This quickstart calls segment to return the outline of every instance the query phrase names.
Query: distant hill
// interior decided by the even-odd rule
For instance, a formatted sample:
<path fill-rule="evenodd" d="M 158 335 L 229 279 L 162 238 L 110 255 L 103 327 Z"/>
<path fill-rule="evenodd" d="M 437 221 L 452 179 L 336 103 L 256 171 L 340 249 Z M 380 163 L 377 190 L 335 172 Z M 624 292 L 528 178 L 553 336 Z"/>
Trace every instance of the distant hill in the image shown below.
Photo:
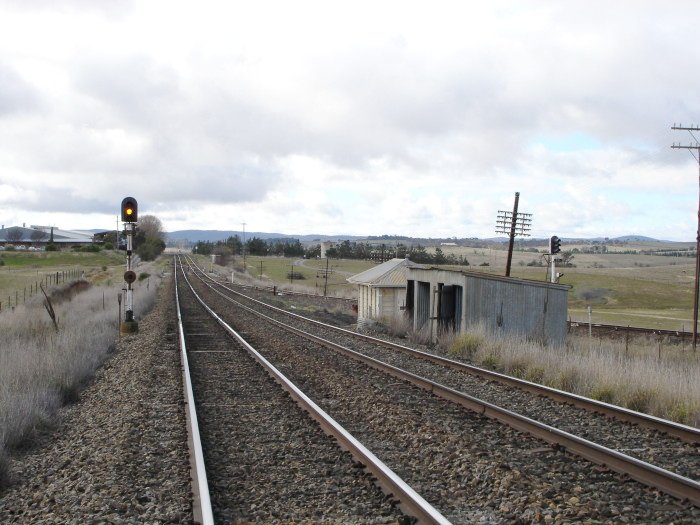
<path fill-rule="evenodd" d="M 654 238 L 638 235 L 628 235 L 624 236 L 621 236 L 614 239 L 615 240 L 626 242 L 670 242 L 668 241 L 662 241 Z"/>
<path fill-rule="evenodd" d="M 302 242 L 306 243 L 328 241 L 366 241 L 374 243 L 381 242 L 398 242 L 419 244 L 432 246 L 444 241 L 451 241 L 466 246 L 495 244 L 500 245 L 508 242 L 508 237 L 503 236 L 480 239 L 472 237 L 468 238 L 421 238 L 395 235 L 373 236 L 331 235 L 310 234 L 306 235 L 294 235 L 277 233 L 245 231 L 245 239 L 256 237 L 264 240 L 289 238 L 298 239 Z M 173 244 L 184 240 L 194 243 L 201 241 L 210 242 L 216 242 L 237 235 L 242 239 L 244 232 L 235 230 L 181 230 L 166 233 L 168 243 Z M 653 243 L 668 243 L 672 241 L 665 241 L 641 235 L 626 235 L 617 237 L 571 238 L 563 237 L 562 241 L 568 243 L 644 242 Z M 535 245 L 546 243 L 548 239 L 531 238 L 527 239 L 517 238 L 519 244 Z"/>
<path fill-rule="evenodd" d="M 229 237 L 238 235 L 242 240 L 244 236 L 242 231 L 202 230 L 181 230 L 166 233 L 168 242 L 174 242 L 186 240 L 195 243 L 200 241 L 207 242 L 214 242 L 227 239 Z M 298 239 L 303 242 L 322 241 L 357 240 L 362 239 L 365 237 L 342 235 L 293 235 L 277 233 L 259 232 L 251 232 L 245 231 L 245 238 L 250 239 L 254 237 L 265 240 L 272 239 L 291 238 Z"/>

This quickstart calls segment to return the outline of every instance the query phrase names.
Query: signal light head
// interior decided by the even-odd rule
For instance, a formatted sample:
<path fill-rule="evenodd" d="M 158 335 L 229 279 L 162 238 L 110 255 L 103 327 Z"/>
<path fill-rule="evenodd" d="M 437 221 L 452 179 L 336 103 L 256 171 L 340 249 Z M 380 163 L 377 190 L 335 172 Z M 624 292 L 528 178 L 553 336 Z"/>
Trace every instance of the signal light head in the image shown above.
<path fill-rule="evenodd" d="M 550 254 L 554 255 L 555 254 L 560 252 L 561 250 L 560 246 L 561 242 L 560 238 L 556 236 L 552 236 L 550 239 Z"/>
<path fill-rule="evenodd" d="M 122 200 L 121 207 L 121 218 L 122 222 L 137 222 L 138 209 L 138 205 L 136 199 L 132 197 L 127 197 Z"/>

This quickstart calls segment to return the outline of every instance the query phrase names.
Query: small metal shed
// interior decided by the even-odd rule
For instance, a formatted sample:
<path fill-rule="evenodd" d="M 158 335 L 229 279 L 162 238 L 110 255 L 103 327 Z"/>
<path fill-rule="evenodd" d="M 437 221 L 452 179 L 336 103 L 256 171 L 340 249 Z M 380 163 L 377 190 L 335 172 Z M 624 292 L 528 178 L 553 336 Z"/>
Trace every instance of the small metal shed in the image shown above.
<path fill-rule="evenodd" d="M 564 344 L 567 331 L 567 303 L 569 286 L 463 270 L 449 270 L 433 267 L 421 266 L 409 268 L 407 274 L 406 309 L 412 317 L 414 329 L 419 331 L 429 323 L 432 339 L 435 340 L 439 329 L 452 329 L 457 332 L 464 332 L 478 325 L 482 325 L 490 332 L 525 336 L 549 344 Z"/>
<path fill-rule="evenodd" d="M 407 273 L 408 269 L 417 265 L 407 259 L 395 258 L 348 278 L 348 282 L 358 285 L 358 324 L 384 317 L 392 317 L 401 314 L 405 303 L 406 293 Z"/>

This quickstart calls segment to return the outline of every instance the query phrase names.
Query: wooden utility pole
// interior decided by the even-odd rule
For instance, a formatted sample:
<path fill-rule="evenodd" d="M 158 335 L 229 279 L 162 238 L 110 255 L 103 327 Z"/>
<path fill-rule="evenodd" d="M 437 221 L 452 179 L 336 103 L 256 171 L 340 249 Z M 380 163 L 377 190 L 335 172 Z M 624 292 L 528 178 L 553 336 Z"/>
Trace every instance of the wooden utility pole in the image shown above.
<path fill-rule="evenodd" d="M 513 249 L 514 245 L 514 240 L 516 235 L 526 237 L 531 235 L 529 233 L 532 219 L 532 214 L 518 212 L 519 196 L 519 192 L 515 192 L 513 212 L 499 210 L 497 218 L 496 233 L 503 233 L 509 235 L 509 243 L 505 277 L 510 276 Z"/>
<path fill-rule="evenodd" d="M 698 162 L 699 168 L 698 184 L 699 188 L 698 219 L 698 227 L 696 237 L 696 262 L 695 273 L 694 296 L 693 321 L 693 337 L 692 341 L 693 351 L 696 351 L 698 334 L 698 297 L 700 281 L 700 260 L 699 256 L 700 252 L 700 143 L 692 132 L 696 131 L 700 131 L 700 126 L 688 126 L 684 127 L 681 123 L 677 126 L 674 124 L 671 129 L 674 130 L 683 130 L 688 131 L 694 141 L 695 142 L 687 145 L 676 144 L 672 144 L 672 149 L 688 149 Z"/>

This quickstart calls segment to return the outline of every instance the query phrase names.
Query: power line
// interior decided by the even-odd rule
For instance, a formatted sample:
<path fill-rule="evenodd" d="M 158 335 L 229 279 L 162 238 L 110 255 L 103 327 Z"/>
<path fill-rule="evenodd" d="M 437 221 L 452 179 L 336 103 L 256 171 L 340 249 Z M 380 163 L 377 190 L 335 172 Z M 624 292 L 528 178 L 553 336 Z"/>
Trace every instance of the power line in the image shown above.
<path fill-rule="evenodd" d="M 698 207 L 698 227 L 696 241 L 696 262 L 695 277 L 694 300 L 694 310 L 693 317 L 694 321 L 693 330 L 693 350 L 696 351 L 698 332 L 698 297 L 700 281 L 700 143 L 693 132 L 700 132 L 700 127 L 694 125 L 688 126 L 678 125 L 674 124 L 670 129 L 688 131 L 694 142 L 684 145 L 673 143 L 671 149 L 685 149 L 689 151 L 698 163 L 699 170 L 698 183 L 699 190 L 698 191 L 699 196 Z"/>

